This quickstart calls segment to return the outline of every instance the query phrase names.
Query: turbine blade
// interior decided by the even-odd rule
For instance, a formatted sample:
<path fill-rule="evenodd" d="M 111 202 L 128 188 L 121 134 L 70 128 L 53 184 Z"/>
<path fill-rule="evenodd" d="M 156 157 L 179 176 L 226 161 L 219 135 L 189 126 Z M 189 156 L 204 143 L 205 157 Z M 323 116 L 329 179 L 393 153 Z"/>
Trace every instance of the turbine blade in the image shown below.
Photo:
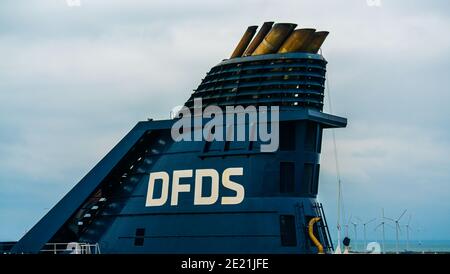
<path fill-rule="evenodd" d="M 404 215 L 407 211 L 407 209 L 405 209 L 401 215 L 399 215 L 401 216 L 397 218 L 397 221 L 399 221 Z"/>
<path fill-rule="evenodd" d="M 391 218 L 386 217 L 384 218 L 393 222 L 395 222 L 397 221 Z"/>
<path fill-rule="evenodd" d="M 376 220 L 378 218 L 374 218 L 369 221 L 365 223 L 366 225 Z"/>
<path fill-rule="evenodd" d="M 383 223 L 381 223 L 373 229 L 375 230 L 373 231 L 376 231 L 379 227 L 383 225 Z"/>
<path fill-rule="evenodd" d="M 394 229 L 396 228 L 392 225 L 387 223 L 384 224 L 393 229 Z"/>

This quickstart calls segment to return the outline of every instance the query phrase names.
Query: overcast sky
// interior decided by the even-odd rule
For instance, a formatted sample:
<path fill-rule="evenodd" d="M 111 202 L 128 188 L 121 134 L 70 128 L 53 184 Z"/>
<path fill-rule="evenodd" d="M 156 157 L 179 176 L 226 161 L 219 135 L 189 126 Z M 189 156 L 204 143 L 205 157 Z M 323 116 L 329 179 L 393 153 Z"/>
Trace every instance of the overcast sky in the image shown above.
<path fill-rule="evenodd" d="M 322 49 L 328 63 L 328 74 L 334 114 L 349 118 L 348 128 L 336 130 L 339 158 L 344 189 L 344 205 L 347 217 L 351 214 L 365 220 L 380 216 L 383 206 L 388 217 L 397 217 L 406 207 L 412 216 L 412 239 L 450 239 L 450 77 L 450 36 L 450 1 L 381 0 L 378 6 L 376 0 L 316 1 L 155 1 L 81 0 L 81 6 L 69 6 L 66 0 L 11 0 L 0 3 L 0 240 L 17 240 L 29 229 L 58 201 L 139 121 L 149 118 L 166 119 L 174 106 L 183 104 L 208 70 L 230 54 L 248 25 L 261 25 L 264 21 L 293 22 L 302 27 L 310 27 L 331 32 Z M 330 131 L 324 135 L 319 199 L 324 203 L 330 226 L 336 226 L 336 174 Z M 370 239 L 381 237 L 371 227 L 368 231 Z M 387 230 L 388 238 L 394 238 L 394 230 Z"/>

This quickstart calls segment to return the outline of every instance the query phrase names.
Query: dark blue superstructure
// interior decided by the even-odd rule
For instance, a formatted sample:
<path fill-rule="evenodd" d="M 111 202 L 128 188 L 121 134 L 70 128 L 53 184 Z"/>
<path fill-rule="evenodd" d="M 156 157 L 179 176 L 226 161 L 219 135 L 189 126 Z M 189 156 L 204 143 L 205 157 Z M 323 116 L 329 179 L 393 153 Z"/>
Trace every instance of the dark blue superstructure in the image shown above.
<path fill-rule="evenodd" d="M 186 103 L 187 107 L 193 108 L 193 98 L 202 97 L 204 106 L 215 105 L 222 107 L 232 105 L 280 106 L 280 149 L 274 152 L 260 152 L 260 142 L 188 141 L 174 142 L 169 131 L 176 119 L 140 122 L 45 216 L 17 243 L 11 252 L 39 253 L 47 243 L 64 243 L 73 242 L 98 243 L 102 253 L 306 253 L 317 252 L 307 234 L 307 223 L 312 217 L 321 216 L 322 220 L 317 227 L 316 234 L 321 242 L 330 251 L 332 247 L 321 207 L 316 201 L 319 173 L 322 130 L 326 128 L 346 127 L 346 119 L 322 113 L 326 61 L 320 55 L 305 53 L 287 53 L 237 58 L 223 61 L 212 69 Z M 229 167 L 243 167 L 243 175 L 231 178 L 245 188 L 245 197 L 241 204 L 225 205 L 218 203 L 210 205 L 193 205 L 194 178 L 182 178 L 182 184 L 191 184 L 191 191 L 179 194 L 178 205 L 172 206 L 168 203 L 161 206 L 151 207 L 145 206 L 150 173 L 162 171 L 172 175 L 174 170 L 192 170 L 205 169 L 214 169 L 220 174 Z M 235 192 L 220 185 L 219 196 L 233 196 Z M 155 184 L 155 193 L 161 193 L 161 186 Z M 212 190 L 205 187 L 204 191 L 208 193 Z"/>

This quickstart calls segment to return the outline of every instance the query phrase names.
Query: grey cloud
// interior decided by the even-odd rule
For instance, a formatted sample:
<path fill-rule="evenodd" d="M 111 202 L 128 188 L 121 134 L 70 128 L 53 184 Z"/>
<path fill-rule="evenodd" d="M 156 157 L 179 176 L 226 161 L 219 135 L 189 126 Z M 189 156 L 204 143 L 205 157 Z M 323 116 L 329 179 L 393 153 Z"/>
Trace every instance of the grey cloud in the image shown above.
<path fill-rule="evenodd" d="M 383 205 L 394 214 L 406 205 L 415 213 L 415 220 L 421 224 L 432 223 L 429 212 L 448 213 L 449 176 L 450 132 L 447 127 L 450 115 L 448 86 L 450 38 L 445 35 L 450 25 L 448 1 L 384 1 L 381 8 L 369 7 L 365 0 L 337 1 L 245 1 L 101 1 L 81 0 L 82 7 L 69 8 L 64 1 L 4 1 L 0 11 L 0 222 L 5 225 L 0 231 L 0 240 L 15 240 L 33 224 L 71 188 L 138 121 L 148 118 L 167 118 L 172 107 L 183 103 L 211 67 L 228 56 L 248 25 L 260 24 L 266 20 L 297 22 L 302 26 L 332 31 L 322 50 L 329 63 L 328 69 L 334 113 L 350 118 L 348 128 L 337 131 L 343 178 L 345 185 L 346 211 L 363 216 L 375 216 Z M 321 197 L 331 221 L 335 218 L 336 183 L 330 134 L 326 132 L 322 157 Z M 434 237 L 448 238 L 449 221 L 442 221 L 433 228 Z M 17 210 L 14 218 L 10 210 Z"/>

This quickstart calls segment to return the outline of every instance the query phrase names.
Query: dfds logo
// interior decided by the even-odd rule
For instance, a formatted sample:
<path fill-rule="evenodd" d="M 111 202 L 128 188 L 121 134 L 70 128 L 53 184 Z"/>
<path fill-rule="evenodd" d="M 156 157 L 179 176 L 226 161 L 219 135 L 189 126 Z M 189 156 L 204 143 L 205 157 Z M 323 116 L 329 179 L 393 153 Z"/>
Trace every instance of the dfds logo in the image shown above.
<path fill-rule="evenodd" d="M 245 194 L 245 188 L 240 184 L 230 180 L 230 176 L 243 176 L 243 168 L 228 168 L 223 171 L 222 176 L 214 169 L 199 169 L 195 170 L 194 189 L 194 205 L 211 205 L 216 203 L 219 199 L 219 177 L 221 177 L 221 181 L 222 186 L 235 192 L 235 196 L 227 197 L 221 197 L 220 202 L 223 205 L 232 205 L 241 203 L 243 201 Z M 146 202 L 146 207 L 162 206 L 167 202 L 169 194 L 169 184 L 170 178 L 167 172 L 162 171 L 150 173 L 148 187 Z M 190 170 L 174 170 L 172 176 L 172 189 L 170 201 L 170 205 L 174 206 L 178 205 L 178 197 L 180 192 L 191 192 L 191 184 L 180 184 L 180 178 L 193 178 L 194 170 Z M 204 181 L 208 176 L 210 178 L 211 190 L 210 196 L 202 196 L 202 192 Z M 154 193 L 156 181 L 162 183 L 161 193 Z"/>

